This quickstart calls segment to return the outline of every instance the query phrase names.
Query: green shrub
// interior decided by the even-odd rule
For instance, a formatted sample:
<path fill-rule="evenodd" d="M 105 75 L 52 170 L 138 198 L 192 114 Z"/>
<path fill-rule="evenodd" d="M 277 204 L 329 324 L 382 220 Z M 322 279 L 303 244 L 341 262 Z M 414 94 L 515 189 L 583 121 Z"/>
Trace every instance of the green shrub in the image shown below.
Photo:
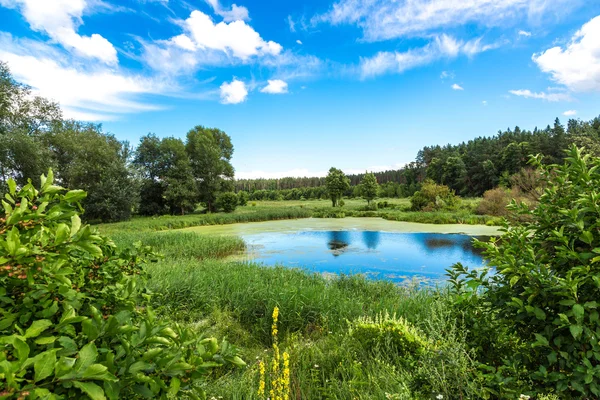
<path fill-rule="evenodd" d="M 248 192 L 244 191 L 240 191 L 237 196 L 238 196 L 238 205 L 241 206 L 246 206 L 248 202 L 249 198 L 249 196 Z"/>
<path fill-rule="evenodd" d="M 460 198 L 447 186 L 437 184 L 431 180 L 425 180 L 422 185 L 421 190 L 415 192 L 411 199 L 411 207 L 413 211 L 425 211 L 448 210 L 454 210 L 460 205 Z"/>
<path fill-rule="evenodd" d="M 507 332 L 505 341 L 511 342 L 513 351 L 496 352 L 499 358 L 491 375 L 504 396 L 518 396 L 531 380 L 536 382 L 538 388 L 554 391 L 562 398 L 596 398 L 600 396 L 600 319 L 598 310 L 600 295 L 600 207 L 600 159 L 582 155 L 581 150 L 572 147 L 563 166 L 542 166 L 539 157 L 532 161 L 541 168 L 542 177 L 547 184 L 536 209 L 530 211 L 526 204 L 513 203 L 509 208 L 530 218 L 521 223 L 505 224 L 506 232 L 498 242 L 478 244 L 485 249 L 489 266 L 495 268 L 495 274 L 489 277 L 484 273 L 468 272 L 458 264 L 452 273 L 454 289 L 464 300 L 480 322 L 487 316 L 496 326 L 491 328 L 489 323 L 482 325 L 473 333 L 473 337 L 486 336 L 491 330 Z M 487 348 L 485 353 L 493 352 L 493 348 Z"/>
<path fill-rule="evenodd" d="M 218 195 L 216 202 L 217 208 L 222 210 L 227 213 L 234 212 L 238 204 L 238 196 L 233 192 L 225 192 Z"/>
<path fill-rule="evenodd" d="M 159 398 L 203 395 L 198 385 L 210 369 L 230 363 L 244 365 L 233 348 L 224 341 L 220 347 L 214 338 L 203 339 L 198 333 L 157 319 L 149 306 L 144 261 L 153 256 L 149 248 L 139 245 L 132 249 L 120 250 L 108 239 L 99 235 L 88 225 L 82 225 L 78 214 L 81 210 L 79 203 L 87 195 L 81 190 L 66 191 L 54 184 L 51 170 L 47 178 L 42 175 L 39 193 L 30 182 L 17 192 L 15 181 L 8 182 L 9 191 L 1 202 L 6 217 L 0 219 L 0 385 L 3 399 L 43 398 L 52 399 L 89 397 L 93 399 L 145 397 Z"/>
<path fill-rule="evenodd" d="M 386 312 L 375 317 L 376 318 L 364 317 L 360 318 L 350 323 L 349 334 L 360 343 L 364 348 L 369 349 L 386 350 L 395 356 L 400 357 L 413 357 L 422 353 L 427 348 L 427 342 L 420 332 L 403 318 L 397 318 L 396 315 L 391 316 Z"/>

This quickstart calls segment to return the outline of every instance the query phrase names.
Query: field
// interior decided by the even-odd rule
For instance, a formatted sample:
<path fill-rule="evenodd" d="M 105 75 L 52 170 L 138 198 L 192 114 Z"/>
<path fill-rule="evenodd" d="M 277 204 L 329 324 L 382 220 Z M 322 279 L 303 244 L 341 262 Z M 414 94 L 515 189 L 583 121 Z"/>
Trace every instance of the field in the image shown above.
<path fill-rule="evenodd" d="M 410 211 L 410 199 L 380 199 L 376 202 L 387 202 L 387 207 L 381 207 L 376 210 L 365 210 L 366 201 L 358 199 L 344 199 L 345 205 L 340 208 L 332 208 L 329 200 L 289 201 L 252 201 L 243 207 L 239 207 L 232 213 L 226 214 L 222 213 L 204 214 L 198 213 L 182 216 L 134 217 L 131 221 L 99 225 L 102 231 L 109 233 L 115 231 L 159 231 L 197 226 L 293 219 L 314 217 L 320 218 L 367 217 L 379 217 L 390 220 L 422 223 L 445 224 L 477 224 L 498 225 L 501 220 L 495 217 L 474 214 L 480 198 L 463 199 L 460 208 L 454 211 L 416 212 Z"/>
<path fill-rule="evenodd" d="M 138 241 L 154 246 L 165 257 L 148 266 L 151 277 L 149 287 L 156 294 L 154 304 L 164 317 L 191 326 L 202 335 L 225 336 L 241 350 L 242 358 L 248 362 L 247 369 L 227 371 L 212 375 L 205 388 L 210 397 L 230 399 L 259 399 L 259 361 L 270 358 L 272 313 L 275 307 L 279 308 L 279 346 L 290 352 L 292 398 L 356 398 L 425 399 L 440 395 L 447 399 L 471 395 L 479 390 L 478 383 L 467 377 L 474 365 L 465 343 L 465 336 L 452 312 L 452 296 L 444 289 L 419 289 L 409 282 L 401 287 L 382 281 L 371 281 L 359 276 L 325 277 L 294 269 L 264 267 L 256 264 L 225 261 L 226 256 L 238 253 L 244 249 L 244 242 L 234 236 L 201 235 L 171 229 L 196 226 L 267 220 L 329 216 L 331 202 L 324 200 L 305 201 L 269 201 L 251 202 L 230 214 L 199 214 L 150 218 L 136 218 L 128 222 L 99 225 L 100 231 L 109 234 L 119 245 L 126 246 Z M 422 335 L 433 341 L 444 356 L 429 351 L 409 363 L 397 354 L 398 350 L 390 343 L 368 348 L 352 331 L 352 323 L 362 318 L 375 319 L 390 313 L 385 323 L 403 330 L 404 318 Z M 381 216 L 393 220 L 457 222 L 461 215 L 470 216 L 467 223 L 482 217 L 471 214 L 479 199 L 464 200 L 462 210 L 451 213 L 427 213 L 406 211 L 410 206 L 408 199 L 380 199 L 389 205 L 377 211 L 362 211 L 367 204 L 364 200 L 347 199 L 342 209 L 344 216 Z M 367 331 L 380 328 L 376 323 L 365 324 Z"/>
<path fill-rule="evenodd" d="M 356 398 L 427 399 L 441 394 L 446 398 L 458 398 L 455 393 L 477 393 L 477 383 L 468 381 L 468 372 L 473 366 L 464 342 L 464 335 L 452 314 L 451 295 L 443 289 L 418 289 L 413 285 L 397 286 L 389 282 L 367 280 L 359 276 L 332 278 L 281 267 L 271 268 L 249 263 L 228 262 L 222 259 L 244 249 L 244 243 L 234 236 L 209 236 L 177 231 L 151 232 L 134 232 L 135 220 L 130 227 L 126 224 L 99 227 L 104 231 L 108 231 L 118 245 L 127 246 L 139 240 L 156 248 L 165 257 L 148 266 L 150 274 L 149 289 L 155 293 L 153 304 L 162 316 L 193 328 L 200 335 L 224 337 L 240 348 L 242 358 L 249 364 L 246 368 L 221 371 L 210 376 L 204 387 L 210 398 L 239 399 L 265 399 L 258 395 L 259 381 L 259 360 L 269 361 L 272 356 L 272 314 L 275 307 L 279 308 L 279 348 L 290 353 L 290 373 L 293 398 L 311 399 L 324 398 Z M 428 352 L 420 357 L 419 365 L 402 359 L 393 343 L 367 347 L 351 328 L 352 322 L 366 317 L 374 319 L 390 314 L 386 323 L 403 330 L 405 318 L 424 337 L 435 341 L 437 350 L 446 352 L 444 357 Z M 377 323 L 362 323 L 366 333 L 377 328 Z M 261 204 L 257 209 L 272 207 L 272 204 Z M 243 209 L 237 215 L 248 213 Z"/>

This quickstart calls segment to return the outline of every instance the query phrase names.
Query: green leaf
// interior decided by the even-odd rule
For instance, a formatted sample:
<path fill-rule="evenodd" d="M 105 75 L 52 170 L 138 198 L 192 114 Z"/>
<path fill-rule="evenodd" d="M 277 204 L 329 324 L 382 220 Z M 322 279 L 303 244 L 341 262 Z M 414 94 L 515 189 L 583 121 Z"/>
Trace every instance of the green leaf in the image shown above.
<path fill-rule="evenodd" d="M 14 348 L 16 349 L 17 354 L 17 358 L 21 361 L 22 361 L 26 360 L 30 352 L 30 349 L 26 342 L 17 337 L 13 337 L 12 343 Z"/>
<path fill-rule="evenodd" d="M 59 349 L 52 349 L 38 355 L 34 364 L 35 378 L 35 382 L 38 382 L 48 377 L 53 373 L 57 358 L 56 357 L 56 353 Z"/>
<path fill-rule="evenodd" d="M 34 342 L 39 345 L 45 345 L 53 343 L 56 341 L 56 337 L 54 336 L 44 336 L 46 337 L 41 337 L 37 338 Z"/>
<path fill-rule="evenodd" d="M 168 397 L 170 398 L 174 398 L 177 394 L 178 393 L 180 388 L 181 382 L 178 378 L 174 377 L 171 380 L 168 392 Z"/>
<path fill-rule="evenodd" d="M 54 324 L 49 320 L 45 319 L 42 320 L 38 320 L 34 321 L 30 327 L 26 330 L 24 337 L 27 338 L 34 338 L 38 336 L 44 331 L 48 328 Z"/>
<path fill-rule="evenodd" d="M 129 369 L 129 373 L 134 374 L 141 371 L 151 369 L 153 365 L 149 363 L 144 361 L 138 361 L 131 365 Z"/>
<path fill-rule="evenodd" d="M 84 346 L 79 352 L 79 357 L 76 363 L 74 368 L 77 373 L 81 373 L 87 369 L 91 365 L 95 362 L 98 356 L 97 348 L 93 342 L 91 342 Z"/>
<path fill-rule="evenodd" d="M 81 377 L 85 379 L 90 379 L 108 381 L 117 381 L 117 379 L 109 372 L 107 367 L 101 364 L 93 364 L 87 368 L 83 373 Z"/>
<path fill-rule="evenodd" d="M 68 226 L 64 223 L 59 223 L 56 229 L 54 244 L 57 245 L 63 243 L 69 236 L 70 231 Z"/>
<path fill-rule="evenodd" d="M 16 194 L 16 190 L 17 186 L 16 182 L 12 179 L 9 179 L 7 183 L 8 184 L 9 192 L 12 196 L 15 196 Z"/>
<path fill-rule="evenodd" d="M 71 236 L 75 235 L 79 230 L 81 226 L 81 220 L 79 216 L 77 215 L 73 215 L 71 218 Z"/>
<path fill-rule="evenodd" d="M 115 400 L 119 399 L 120 387 L 120 386 L 119 382 L 113 382 L 105 381 L 103 385 L 106 396 L 111 400 Z"/>
<path fill-rule="evenodd" d="M 536 346 L 549 346 L 549 342 L 548 341 L 545 337 L 537 333 L 533 335 L 535 335 L 536 341 L 533 345 Z"/>
<path fill-rule="evenodd" d="M 584 313 L 584 308 L 583 306 L 579 304 L 576 304 L 572 307 L 573 313 L 577 321 L 579 322 L 583 319 Z"/>
<path fill-rule="evenodd" d="M 71 190 L 64 195 L 64 200 L 71 202 L 74 202 L 84 200 L 87 195 L 85 191 L 81 190 Z"/>
<path fill-rule="evenodd" d="M 578 339 L 581 335 L 583 331 L 583 329 L 581 325 L 571 325 L 570 327 L 570 331 L 572 335 L 575 339 Z"/>
<path fill-rule="evenodd" d="M 79 389 L 86 394 L 93 400 L 105 400 L 106 398 L 104 392 L 102 388 L 96 384 L 91 382 L 85 382 L 73 381 L 73 386 Z"/>
<path fill-rule="evenodd" d="M 99 334 L 99 330 L 94 322 L 90 319 L 85 319 L 81 324 L 83 333 L 91 340 L 95 340 L 98 336 Z"/>

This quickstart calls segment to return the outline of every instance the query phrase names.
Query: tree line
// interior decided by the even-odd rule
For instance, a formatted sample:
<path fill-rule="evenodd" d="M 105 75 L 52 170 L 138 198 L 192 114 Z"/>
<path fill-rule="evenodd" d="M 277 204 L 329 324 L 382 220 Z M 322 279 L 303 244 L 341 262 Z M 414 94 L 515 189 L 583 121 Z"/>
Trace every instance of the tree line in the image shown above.
<path fill-rule="evenodd" d="M 30 88 L 14 79 L 6 63 L 0 62 L 0 192 L 4 193 L 11 178 L 22 188 L 31 177 L 35 181 L 50 168 L 54 170 L 56 185 L 84 190 L 89 194 L 82 204 L 85 209 L 84 217 L 88 220 L 111 221 L 129 219 L 132 214 L 151 215 L 194 211 L 198 203 L 203 203 L 208 211 L 215 211 L 219 205 L 219 195 L 233 190 L 234 170 L 230 162 L 233 152 L 233 146 L 229 136 L 221 130 L 197 126 L 188 132 L 185 141 L 172 137 L 160 139 L 152 134 L 144 136 L 135 150 L 127 141 L 120 141 L 112 134 L 103 132 L 101 125 L 65 119 L 58 104 L 39 96 L 34 96 Z"/>
<path fill-rule="evenodd" d="M 378 197 L 409 197 L 419 190 L 424 180 L 429 179 L 438 184 L 444 184 L 461 196 L 481 196 L 485 192 L 498 186 L 511 186 L 512 177 L 518 174 L 527 174 L 529 155 L 541 154 L 544 165 L 563 162 L 564 150 L 572 145 L 585 148 L 588 153 L 600 157 L 600 118 L 596 117 L 590 121 L 570 119 L 565 128 L 558 118 L 544 129 L 523 130 L 518 127 L 501 131 L 491 137 L 482 136 L 456 145 L 441 145 L 426 146 L 418 152 L 416 159 L 401 169 L 373 173 L 379 184 Z M 327 179 L 316 177 L 240 180 L 235 182 L 236 191 L 248 191 L 251 199 L 289 200 L 329 198 L 326 187 Z M 357 175 L 347 175 L 350 185 L 342 194 L 346 197 L 360 197 L 360 184 L 365 174 Z"/>

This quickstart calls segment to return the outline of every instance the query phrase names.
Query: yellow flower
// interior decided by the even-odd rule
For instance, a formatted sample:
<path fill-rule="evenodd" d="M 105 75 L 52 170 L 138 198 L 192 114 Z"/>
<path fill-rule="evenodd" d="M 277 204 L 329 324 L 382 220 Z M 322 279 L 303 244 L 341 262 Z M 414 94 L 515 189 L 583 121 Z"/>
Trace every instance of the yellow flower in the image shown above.
<path fill-rule="evenodd" d="M 259 384 L 258 395 L 260 396 L 264 395 L 265 391 L 265 384 L 266 386 L 265 379 L 265 366 L 262 360 L 259 363 L 259 371 L 260 379 Z"/>

